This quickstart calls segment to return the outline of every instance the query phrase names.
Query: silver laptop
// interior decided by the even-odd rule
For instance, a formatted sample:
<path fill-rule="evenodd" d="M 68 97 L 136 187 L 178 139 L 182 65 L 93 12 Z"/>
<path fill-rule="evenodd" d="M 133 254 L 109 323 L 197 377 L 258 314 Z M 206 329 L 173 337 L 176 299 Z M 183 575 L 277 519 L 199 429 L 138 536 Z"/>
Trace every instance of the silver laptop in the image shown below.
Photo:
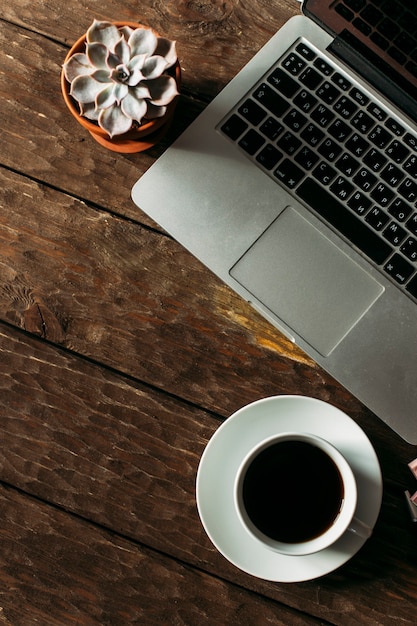
<path fill-rule="evenodd" d="M 415 0 L 335 0 L 305 0 L 302 15 L 291 18 L 222 91 L 187 130 L 135 184 L 132 194 L 134 202 L 173 236 L 407 441 L 417 444 L 417 55 L 416 50 L 417 12 Z"/>

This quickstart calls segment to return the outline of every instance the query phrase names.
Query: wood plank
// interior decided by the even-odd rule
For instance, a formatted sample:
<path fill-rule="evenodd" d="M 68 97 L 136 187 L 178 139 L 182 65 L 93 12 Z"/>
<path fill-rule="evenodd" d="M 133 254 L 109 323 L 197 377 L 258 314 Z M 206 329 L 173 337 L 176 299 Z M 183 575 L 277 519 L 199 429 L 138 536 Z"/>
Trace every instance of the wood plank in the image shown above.
<path fill-rule="evenodd" d="M 205 445 L 220 423 L 217 418 L 198 408 L 156 391 L 4 325 L 0 325 L 0 421 L 2 429 L 0 441 L 0 480 L 165 554 L 251 590 L 335 624 L 390 625 L 401 619 L 404 624 L 414 624 L 417 583 L 412 573 L 416 566 L 415 534 L 404 503 L 403 490 L 410 487 L 410 475 L 405 463 L 410 460 L 413 448 L 405 444 L 393 445 L 386 451 L 383 439 L 375 441 L 384 471 L 392 479 L 386 486 L 381 516 L 373 536 L 360 553 L 341 569 L 317 581 L 288 585 L 268 583 L 242 573 L 218 554 L 203 531 L 196 511 L 194 485 L 199 460 Z"/>
<path fill-rule="evenodd" d="M 135 0 L 125 0 L 116 7 L 111 0 L 92 0 L 80 10 L 74 10 L 71 3 L 34 0 L 30 3 L 25 0 L 17 0 L 2 7 L 2 18 L 31 31 L 40 33 L 69 46 L 83 34 L 94 19 L 116 21 L 131 20 L 150 25 L 163 35 L 178 42 L 179 55 L 186 75 L 186 88 L 198 95 L 214 95 L 232 76 L 275 32 L 290 16 L 300 12 L 298 3 L 293 0 L 272 3 L 268 0 L 253 0 L 250 10 L 238 0 L 199 2 L 188 2 L 184 0 L 171 0 L 138 4 Z"/>
<path fill-rule="evenodd" d="M 89 523 L 20 494 L 14 490 L 0 485 L 0 517 L 8 522 L 0 525 L 0 623 L 5 626 L 30 626 L 36 624 L 47 626 L 67 626 L 72 623 L 81 626 L 125 626 L 130 623 L 150 626 L 164 624 L 187 625 L 209 625 L 226 623 L 230 625 L 274 623 L 278 626 L 316 624 L 320 622 L 272 602 L 199 571 L 192 569 Z"/>
<path fill-rule="evenodd" d="M 226 415 L 251 400 L 276 393 L 317 393 L 322 396 L 334 396 L 334 402 L 347 403 L 357 412 L 360 405 L 352 399 L 299 350 L 274 329 L 179 245 L 167 237 L 143 228 L 135 223 L 92 208 L 82 202 L 6 170 L 0 170 L 0 265 L 2 269 L 0 287 L 0 317 L 41 336 L 163 389 Z"/>

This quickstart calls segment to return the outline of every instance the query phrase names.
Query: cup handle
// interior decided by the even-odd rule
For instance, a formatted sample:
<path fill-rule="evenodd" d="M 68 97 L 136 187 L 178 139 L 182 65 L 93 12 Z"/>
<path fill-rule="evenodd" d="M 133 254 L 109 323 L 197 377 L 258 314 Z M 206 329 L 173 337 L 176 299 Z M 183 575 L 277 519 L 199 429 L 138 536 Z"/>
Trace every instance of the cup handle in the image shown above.
<path fill-rule="evenodd" d="M 349 531 L 363 538 L 364 539 L 368 539 L 371 535 L 373 529 L 356 517 L 354 517 L 351 522 L 348 528 Z"/>

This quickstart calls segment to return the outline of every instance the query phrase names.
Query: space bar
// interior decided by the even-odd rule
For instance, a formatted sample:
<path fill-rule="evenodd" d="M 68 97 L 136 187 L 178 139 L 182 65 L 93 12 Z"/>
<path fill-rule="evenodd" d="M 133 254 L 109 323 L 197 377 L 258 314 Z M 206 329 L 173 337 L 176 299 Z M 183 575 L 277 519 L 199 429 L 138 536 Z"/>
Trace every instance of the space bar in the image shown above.
<path fill-rule="evenodd" d="M 388 243 L 384 241 L 372 230 L 362 222 L 347 208 L 312 179 L 306 178 L 296 190 L 297 195 L 309 205 L 322 217 L 342 235 L 377 264 L 381 264 L 385 261 L 392 251 Z"/>

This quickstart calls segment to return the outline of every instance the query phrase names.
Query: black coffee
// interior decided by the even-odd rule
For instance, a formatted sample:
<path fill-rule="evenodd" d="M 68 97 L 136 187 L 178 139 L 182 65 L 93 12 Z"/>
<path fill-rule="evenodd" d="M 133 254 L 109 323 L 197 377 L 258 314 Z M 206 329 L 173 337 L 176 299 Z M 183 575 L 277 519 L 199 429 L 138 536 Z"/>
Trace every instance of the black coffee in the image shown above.
<path fill-rule="evenodd" d="M 322 450 L 316 446 L 306 442 L 294 440 L 278 442 L 261 451 L 250 464 L 243 481 L 243 502 L 247 513 L 253 524 L 263 533 L 272 539 L 288 543 L 304 542 L 317 537 L 330 527 L 339 513 L 344 495 L 342 478 L 333 460 Z"/>

